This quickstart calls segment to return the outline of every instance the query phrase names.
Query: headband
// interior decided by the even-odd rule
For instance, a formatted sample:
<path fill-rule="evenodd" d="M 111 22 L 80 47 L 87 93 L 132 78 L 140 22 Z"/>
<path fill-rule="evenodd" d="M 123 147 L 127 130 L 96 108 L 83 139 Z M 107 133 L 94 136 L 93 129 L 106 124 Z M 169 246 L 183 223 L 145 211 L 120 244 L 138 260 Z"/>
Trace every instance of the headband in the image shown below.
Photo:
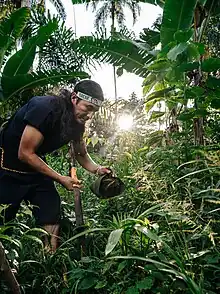
<path fill-rule="evenodd" d="M 102 102 L 102 101 L 96 98 L 94 98 L 88 95 L 81 92 L 77 92 L 76 96 L 81 99 L 89 102 L 97 106 L 101 106 Z"/>

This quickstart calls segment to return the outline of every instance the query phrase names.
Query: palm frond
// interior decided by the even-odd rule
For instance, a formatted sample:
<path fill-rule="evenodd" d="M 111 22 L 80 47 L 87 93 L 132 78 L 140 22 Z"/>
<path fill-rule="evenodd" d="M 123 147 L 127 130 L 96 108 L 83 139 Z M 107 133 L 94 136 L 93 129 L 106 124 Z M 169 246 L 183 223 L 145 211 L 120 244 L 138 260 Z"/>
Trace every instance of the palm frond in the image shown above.
<path fill-rule="evenodd" d="M 145 48 L 145 50 L 140 48 L 142 46 L 136 46 L 133 42 L 128 40 L 105 39 L 98 39 L 91 37 L 82 37 L 73 42 L 72 46 L 75 51 L 81 54 L 94 59 L 99 62 L 105 62 L 111 64 L 115 66 L 119 66 L 123 68 L 129 72 L 134 73 L 143 77 L 146 76 L 147 72 L 146 64 L 154 59 L 154 56 L 149 53 Z"/>
<path fill-rule="evenodd" d="M 45 70 L 58 68 L 62 70 L 71 70 L 78 71 L 83 69 L 88 61 L 78 54 L 73 50 L 71 45 L 73 40 L 75 39 L 75 33 L 71 28 L 66 28 L 64 21 L 58 16 L 52 16 L 48 10 L 47 14 L 42 14 L 40 10 L 34 7 L 31 12 L 31 18 L 25 31 L 24 39 L 27 39 L 36 34 L 39 28 L 46 25 L 51 22 L 58 23 L 57 28 L 50 36 L 48 40 L 43 47 L 39 48 L 39 58 L 38 69 Z"/>
<path fill-rule="evenodd" d="M 35 56 L 36 50 L 36 46 L 42 47 L 41 46 L 47 41 L 49 37 L 52 33 L 57 27 L 57 23 L 52 22 L 47 25 L 42 27 L 38 29 L 38 34 L 27 40 L 24 44 L 21 50 L 20 50 L 13 55 L 11 57 L 6 64 L 3 71 L 3 75 L 10 76 L 15 76 L 18 74 L 24 74 L 28 72 L 33 64 L 33 63 Z"/>
<path fill-rule="evenodd" d="M 80 70 L 85 66 L 86 60 L 76 52 L 72 49 L 72 43 L 75 38 L 75 34 L 71 28 L 66 28 L 65 24 L 62 23 L 45 44 L 41 49 L 39 53 L 40 58 L 39 67 L 42 69 L 46 69 L 51 68 L 49 69 L 59 68 L 65 70 Z"/>
<path fill-rule="evenodd" d="M 132 13 L 133 19 L 133 24 L 135 24 L 137 20 L 138 16 L 140 16 L 141 8 L 139 4 L 139 3 L 134 2 L 132 1 L 133 2 L 128 1 L 127 4 L 127 5 L 129 9 Z"/>
<path fill-rule="evenodd" d="M 105 4 L 97 10 L 95 17 L 95 26 L 96 30 L 98 30 L 102 27 L 105 27 L 105 25 L 109 15 L 109 4 L 107 3 Z"/>
<path fill-rule="evenodd" d="M 66 16 L 66 12 L 63 4 L 61 0 L 57 0 L 53 1 L 55 0 L 50 0 L 54 5 L 56 8 L 56 9 L 63 20 L 65 21 L 67 14 Z"/>
<path fill-rule="evenodd" d="M 16 42 L 19 37 L 20 37 L 23 30 L 30 16 L 30 12 L 28 8 L 22 8 L 15 11 L 7 17 L 2 20 L 0 24 L 0 42 L 1 46 L 0 51 L 0 69 L 3 64 L 6 59 L 6 58 L 16 46 Z"/>
<path fill-rule="evenodd" d="M 8 16 L 1 21 L 0 26 L 0 36 L 5 35 L 10 35 L 11 38 L 16 39 L 20 36 L 30 16 L 30 11 L 28 8 L 24 7 L 12 12 L 9 16 Z"/>
<path fill-rule="evenodd" d="M 154 5 L 158 5 L 162 7 L 164 6 L 165 2 L 165 0 L 135 0 L 137 1 L 132 1 L 136 3 L 139 2 L 146 3 Z M 107 0 L 73 0 L 72 0 L 72 4 L 87 4 L 87 5 L 91 3 L 94 5 L 97 3 L 95 2 L 103 2 Z M 111 0 L 108 0 L 109 1 Z"/>
<path fill-rule="evenodd" d="M 152 49 L 159 44 L 160 40 L 160 33 L 159 31 L 151 30 L 147 28 L 143 29 L 143 32 L 140 33 L 140 39 L 148 44 Z"/>
<path fill-rule="evenodd" d="M 47 71 L 43 71 L 33 72 L 29 74 L 21 74 L 14 76 L 9 76 L 3 75 L 1 81 L 3 92 L 4 99 L 9 99 L 17 94 L 21 93 L 23 91 L 28 89 L 32 89 L 36 87 L 42 87 L 46 85 L 54 85 L 60 83 L 58 82 L 68 81 L 77 78 L 83 79 L 85 78 L 89 78 L 88 74 L 84 72 L 79 72 L 55 70 L 51 70 Z"/>

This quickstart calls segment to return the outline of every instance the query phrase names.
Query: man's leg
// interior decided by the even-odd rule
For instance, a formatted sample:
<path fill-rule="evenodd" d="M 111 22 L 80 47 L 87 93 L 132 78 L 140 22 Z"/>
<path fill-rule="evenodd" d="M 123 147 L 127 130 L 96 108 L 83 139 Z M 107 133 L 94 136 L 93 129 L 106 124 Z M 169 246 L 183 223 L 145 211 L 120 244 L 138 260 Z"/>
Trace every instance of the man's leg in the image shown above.
<path fill-rule="evenodd" d="M 55 252 L 58 247 L 59 241 L 59 226 L 58 224 L 56 225 L 44 225 L 43 227 L 50 235 L 51 237 L 49 242 L 49 240 L 46 236 L 45 240 L 45 247 L 49 249 L 49 251 Z"/>
<path fill-rule="evenodd" d="M 33 210 L 33 214 L 36 220 L 36 223 L 41 226 L 50 234 L 50 238 L 46 238 L 45 243 L 46 247 L 51 247 L 51 252 L 55 252 L 58 246 L 59 232 L 60 208 L 60 197 L 54 185 L 53 181 L 48 178 L 45 178 L 40 181 L 40 183 L 36 186 L 35 193 L 28 193 L 30 194 L 27 200 L 29 200 L 32 205 L 34 205 Z"/>
<path fill-rule="evenodd" d="M 25 193 L 25 187 L 21 185 L 20 181 L 11 177 L 7 175 L 5 175 L 0 178 L 0 204 L 1 208 L 0 219 L 0 225 L 3 225 L 11 221 L 15 218 L 16 214 L 17 213 L 20 206 L 20 204 L 23 198 L 23 194 Z"/>

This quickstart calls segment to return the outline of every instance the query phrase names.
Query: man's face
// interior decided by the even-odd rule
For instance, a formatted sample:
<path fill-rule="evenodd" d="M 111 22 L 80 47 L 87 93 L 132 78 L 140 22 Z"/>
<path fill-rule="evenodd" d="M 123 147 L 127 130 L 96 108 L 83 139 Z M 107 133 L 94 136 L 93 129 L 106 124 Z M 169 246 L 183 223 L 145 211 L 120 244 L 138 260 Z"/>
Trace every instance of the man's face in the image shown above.
<path fill-rule="evenodd" d="M 99 107 L 87 101 L 83 100 L 78 100 L 78 98 L 76 98 L 72 99 L 72 100 L 75 110 L 75 116 L 78 122 L 82 124 L 85 124 L 85 122 L 92 118 L 95 112 L 99 110 Z"/>

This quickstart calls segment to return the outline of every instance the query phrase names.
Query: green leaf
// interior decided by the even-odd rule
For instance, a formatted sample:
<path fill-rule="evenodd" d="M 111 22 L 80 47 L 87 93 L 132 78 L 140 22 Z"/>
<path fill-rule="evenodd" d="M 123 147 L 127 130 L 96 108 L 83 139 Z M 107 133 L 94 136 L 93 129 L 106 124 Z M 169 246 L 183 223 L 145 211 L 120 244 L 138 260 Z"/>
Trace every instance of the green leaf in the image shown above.
<path fill-rule="evenodd" d="M 187 53 L 188 61 L 193 61 L 198 60 L 198 62 L 200 58 L 200 54 L 198 48 L 195 44 L 192 43 L 188 45 L 187 49 Z"/>
<path fill-rule="evenodd" d="M 24 44 L 21 50 L 20 50 L 13 55 L 12 56 L 8 61 L 5 66 L 3 71 L 3 75 L 10 77 L 17 76 L 15 75 L 22 74 L 26 74 L 30 69 L 33 64 L 36 52 L 36 46 L 42 46 L 48 39 L 53 32 L 57 27 L 57 23 L 55 22 L 49 22 L 48 25 L 41 27 L 38 31 L 37 35 L 27 40 Z"/>
<path fill-rule="evenodd" d="M 99 141 L 99 137 L 97 135 L 93 135 L 90 139 L 90 141 L 93 147 L 95 147 L 95 146 Z"/>
<path fill-rule="evenodd" d="M 80 280 L 79 286 L 79 289 L 82 290 L 90 289 L 90 288 L 94 287 L 97 282 L 97 278 L 95 277 L 88 277 L 84 278 L 81 282 Z"/>
<path fill-rule="evenodd" d="M 146 112 L 148 113 L 154 106 L 157 102 L 161 101 L 161 98 L 156 98 L 152 100 L 151 100 L 147 102 L 146 101 L 145 108 Z"/>
<path fill-rule="evenodd" d="M 163 59 L 165 58 L 166 60 L 167 56 L 167 53 L 178 44 L 176 43 L 178 42 L 174 41 L 167 44 L 167 45 L 163 47 L 161 51 L 158 53 L 157 58 L 158 60 Z"/>
<path fill-rule="evenodd" d="M 171 65 L 169 61 L 165 60 L 156 60 L 147 67 L 149 69 L 147 70 L 154 71 L 165 71 L 171 67 Z"/>
<path fill-rule="evenodd" d="M 18 9 L 11 13 L 9 17 L 10 18 L 5 18 L 0 24 L 0 45 L 1 43 L 0 52 L 0 70 L 3 63 L 7 50 L 11 51 L 15 46 L 16 48 L 16 41 L 20 36 L 30 16 L 30 12 L 29 8 L 23 8 L 25 7 Z M 10 53 L 9 51 L 8 54 Z"/>
<path fill-rule="evenodd" d="M 7 35 L 15 41 L 21 34 L 26 24 L 30 17 L 30 9 L 26 7 L 21 7 L 23 8 L 17 9 L 10 14 L 9 17 L 8 17 L 4 19 L 0 22 L 0 36 Z"/>
<path fill-rule="evenodd" d="M 217 0 L 207 0 L 205 6 L 206 11 L 210 11 L 211 16 L 219 16 L 220 12 L 220 2 Z"/>
<path fill-rule="evenodd" d="M 168 52 L 167 57 L 169 59 L 172 61 L 176 61 L 178 55 L 182 53 L 186 50 L 188 46 L 187 43 L 181 43 L 177 45 Z"/>
<path fill-rule="evenodd" d="M 10 208 L 10 204 L 0 204 L 0 213 L 1 215 L 2 211 L 5 211 L 9 206 Z"/>
<path fill-rule="evenodd" d="M 198 1 L 200 5 L 205 6 L 205 5 L 207 1 L 208 0 L 200 0 Z"/>
<path fill-rule="evenodd" d="M 136 224 L 134 228 L 144 234 L 150 239 L 155 240 L 153 241 L 158 241 L 161 239 L 158 236 L 146 227 L 142 226 L 138 224 Z"/>
<path fill-rule="evenodd" d="M 197 48 L 200 55 L 206 54 L 205 53 L 206 51 L 205 44 L 201 43 L 198 43 L 196 42 L 194 43 Z"/>
<path fill-rule="evenodd" d="M 149 122 L 153 122 L 157 120 L 158 118 L 162 117 L 165 113 L 166 112 L 156 111 L 152 111 L 151 115 L 149 119 Z"/>
<path fill-rule="evenodd" d="M 202 256 L 208 254 L 206 253 L 210 253 L 210 250 L 202 250 L 204 251 L 200 251 L 195 253 L 190 253 L 189 255 L 189 259 L 192 259 L 190 260 L 195 259 Z"/>
<path fill-rule="evenodd" d="M 193 175 L 205 172 L 210 172 L 211 169 L 212 171 L 212 168 L 206 168 L 204 169 L 198 170 L 187 174 L 179 178 L 172 183 L 174 184 L 179 181 L 185 178 L 191 176 L 195 176 Z M 215 169 L 214 167 L 213 170 L 214 169 Z"/>
<path fill-rule="evenodd" d="M 220 98 L 216 99 L 212 99 L 211 103 L 211 107 L 215 109 L 220 109 Z"/>
<path fill-rule="evenodd" d="M 14 227 L 13 225 L 9 226 L 4 226 L 6 225 L 0 227 L 0 235 L 2 235 L 6 230 L 11 229 Z"/>
<path fill-rule="evenodd" d="M 195 110 L 193 118 L 206 117 L 209 113 L 205 108 L 202 108 Z"/>
<path fill-rule="evenodd" d="M 183 63 L 179 66 L 177 67 L 179 71 L 184 72 L 191 71 L 195 69 L 198 69 L 199 67 L 199 62 L 190 62 L 188 63 Z"/>
<path fill-rule="evenodd" d="M 216 71 L 220 69 L 220 58 L 210 58 L 205 60 L 204 60 L 201 65 L 201 67 L 202 71 L 209 72 Z"/>
<path fill-rule="evenodd" d="M 81 78 L 88 78 L 89 76 L 87 73 L 83 72 L 70 72 L 54 70 L 53 70 L 46 72 L 42 72 L 32 73 L 24 75 L 18 75 L 13 77 L 9 77 L 4 75 L 2 77 L 2 84 L 4 99 L 8 99 L 21 92 L 27 89 L 29 89 L 50 84 L 50 85 L 54 85 L 62 81 L 67 81 L 77 77 Z"/>
<path fill-rule="evenodd" d="M 144 290 L 151 289 L 153 285 L 154 281 L 155 280 L 151 277 L 146 277 L 146 278 L 136 283 L 136 287 L 141 290 Z"/>
<path fill-rule="evenodd" d="M 85 230 L 82 232 L 75 235 L 67 240 L 61 244 L 59 248 L 61 248 L 65 246 L 67 245 L 65 244 L 72 242 L 72 241 L 77 239 L 84 235 L 96 232 L 107 231 L 111 230 L 108 228 L 95 228 L 93 229 Z"/>
<path fill-rule="evenodd" d="M 165 77 L 165 81 L 169 83 L 171 86 L 172 84 L 176 86 L 178 83 L 184 81 L 184 73 L 179 70 L 178 67 L 174 67 L 172 68 L 166 73 Z"/>
<path fill-rule="evenodd" d="M 144 27 L 143 32 L 140 33 L 140 39 L 144 41 L 152 48 L 153 48 L 157 45 L 159 44 L 160 40 L 160 33 L 156 31 L 151 30 L 146 28 L 145 29 Z"/>
<path fill-rule="evenodd" d="M 193 30 L 191 29 L 187 30 L 184 31 L 182 30 L 177 31 L 174 35 L 174 39 L 180 43 L 187 42 L 193 35 Z"/>
<path fill-rule="evenodd" d="M 206 91 L 202 88 L 198 86 L 193 86 L 195 87 L 188 88 L 186 89 L 185 94 L 186 98 L 189 99 L 195 98 L 197 97 L 201 97 L 205 92 Z"/>
<path fill-rule="evenodd" d="M 213 89 L 216 89 L 220 87 L 220 79 L 210 76 L 209 76 L 206 82 L 206 87 Z"/>
<path fill-rule="evenodd" d="M 155 278 L 156 280 L 163 281 L 167 279 L 169 278 L 165 276 L 167 275 L 165 275 L 160 272 L 155 271 L 155 267 L 154 266 L 152 273 L 151 271 L 151 276 Z"/>
<path fill-rule="evenodd" d="M 194 111 L 190 111 L 192 112 L 184 112 L 180 114 L 177 118 L 178 120 L 183 121 L 187 121 L 193 119 L 194 115 Z"/>
<path fill-rule="evenodd" d="M 32 211 L 29 207 L 24 207 L 26 208 L 22 210 L 22 213 L 26 215 L 29 215 L 31 218 L 33 216 L 33 212 Z"/>
<path fill-rule="evenodd" d="M 143 95 L 146 95 L 153 87 L 157 81 L 156 78 L 157 77 L 156 74 L 150 74 L 144 79 L 143 86 Z"/>
<path fill-rule="evenodd" d="M 156 91 L 147 96 L 146 101 L 147 102 L 148 102 L 156 98 L 166 99 L 164 98 L 166 98 L 168 93 L 170 93 L 174 88 L 172 87 L 167 88 L 162 90 Z"/>
<path fill-rule="evenodd" d="M 22 236 L 22 240 L 24 238 L 25 239 L 29 239 L 37 243 L 38 243 L 43 249 L 44 245 L 41 239 L 37 237 L 32 235 L 25 234 Z"/>
<path fill-rule="evenodd" d="M 138 260 L 143 261 L 147 263 L 151 263 L 155 265 L 158 268 L 168 269 L 172 269 L 173 268 L 169 265 L 165 263 L 159 262 L 159 261 L 148 258 L 143 257 L 139 256 L 111 256 L 113 257 L 108 257 L 108 259 L 112 260 L 116 259 L 117 261 L 117 259 L 134 260 Z"/>
<path fill-rule="evenodd" d="M 22 245 L 20 241 L 12 238 L 6 235 L 4 235 L 0 234 L 0 241 L 1 239 L 5 240 L 9 241 L 9 242 L 14 244 L 19 247 L 22 248 Z"/>
<path fill-rule="evenodd" d="M 29 233 L 34 232 L 43 233 L 44 235 L 48 235 L 48 232 L 41 228 L 34 228 L 30 229 L 26 232 Z"/>
<path fill-rule="evenodd" d="M 186 0 L 182 1 L 170 0 L 166 0 L 165 2 L 161 27 L 161 38 L 162 48 L 170 42 L 174 40 L 174 34 L 178 31 L 182 30 L 184 31 L 190 29 L 192 23 L 194 12 L 197 2 L 197 0 Z"/>
<path fill-rule="evenodd" d="M 103 281 L 99 281 L 95 287 L 95 289 L 99 289 L 103 288 L 107 285 L 107 281 L 105 280 L 101 280 Z"/>
<path fill-rule="evenodd" d="M 139 294 L 139 290 L 134 286 L 133 287 L 129 287 L 126 292 L 126 294 Z"/>
<path fill-rule="evenodd" d="M 119 229 L 112 231 L 109 236 L 107 245 L 106 246 L 105 251 L 105 255 L 107 255 L 112 252 L 112 251 L 115 247 L 119 241 L 124 230 L 125 229 Z"/>
<path fill-rule="evenodd" d="M 125 261 L 127 260 L 123 261 L 120 263 L 119 264 L 117 269 L 117 273 L 118 271 L 120 273 L 127 265 L 127 261 Z"/>

